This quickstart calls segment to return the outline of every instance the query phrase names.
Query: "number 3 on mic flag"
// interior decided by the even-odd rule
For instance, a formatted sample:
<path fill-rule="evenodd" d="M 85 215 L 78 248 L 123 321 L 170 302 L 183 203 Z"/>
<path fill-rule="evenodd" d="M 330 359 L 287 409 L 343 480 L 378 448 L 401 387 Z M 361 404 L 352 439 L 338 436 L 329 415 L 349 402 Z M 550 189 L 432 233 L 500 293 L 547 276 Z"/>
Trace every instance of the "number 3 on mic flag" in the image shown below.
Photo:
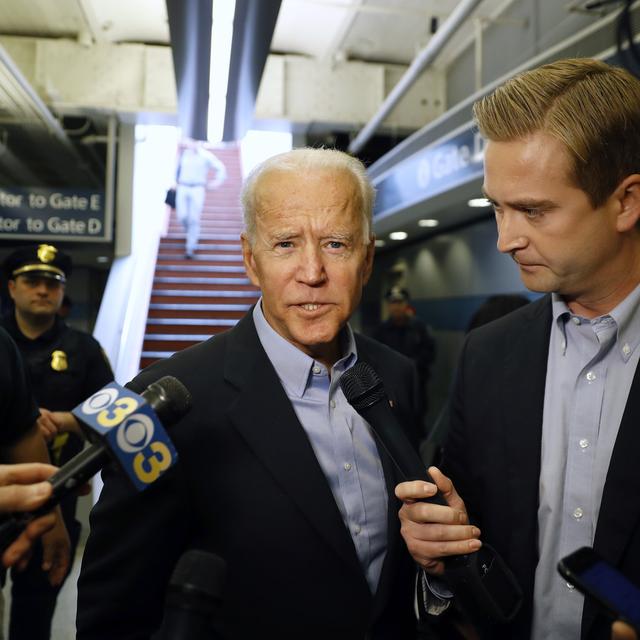
<path fill-rule="evenodd" d="M 137 489 L 142 490 L 155 481 L 176 462 L 178 456 L 174 447 L 156 413 L 143 396 L 139 395 L 124 387 L 112 382 L 94 394 L 73 410 L 73 414 L 86 426 L 90 428 L 93 442 L 97 439 L 103 442 Z"/>

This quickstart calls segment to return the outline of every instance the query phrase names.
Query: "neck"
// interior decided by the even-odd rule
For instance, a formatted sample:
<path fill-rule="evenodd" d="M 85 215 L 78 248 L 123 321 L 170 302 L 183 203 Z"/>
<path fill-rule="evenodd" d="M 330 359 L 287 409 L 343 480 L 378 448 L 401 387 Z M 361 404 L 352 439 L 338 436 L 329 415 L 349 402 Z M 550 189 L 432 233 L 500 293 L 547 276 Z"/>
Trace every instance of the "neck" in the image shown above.
<path fill-rule="evenodd" d="M 619 255 L 620 259 L 611 264 L 612 268 L 601 280 L 602 284 L 599 288 L 595 288 L 588 294 L 572 296 L 563 296 L 567 305 L 572 312 L 587 318 L 594 318 L 609 313 L 625 299 L 640 283 L 640 240 L 634 236 L 633 243 L 621 248 Z"/>
<path fill-rule="evenodd" d="M 27 337 L 31 339 L 35 339 L 44 333 L 52 327 L 55 321 L 55 315 L 35 315 L 21 312 L 17 309 L 15 311 L 15 317 L 17 325 L 21 332 Z"/>

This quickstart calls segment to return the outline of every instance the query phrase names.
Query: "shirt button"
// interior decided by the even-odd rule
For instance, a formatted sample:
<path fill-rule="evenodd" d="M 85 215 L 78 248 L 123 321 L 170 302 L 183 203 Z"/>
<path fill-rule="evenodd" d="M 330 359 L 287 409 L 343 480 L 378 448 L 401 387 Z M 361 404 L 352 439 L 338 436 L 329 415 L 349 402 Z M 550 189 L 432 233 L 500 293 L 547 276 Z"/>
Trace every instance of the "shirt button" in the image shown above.
<path fill-rule="evenodd" d="M 572 317 L 572 322 L 573 320 L 574 324 L 579 325 L 581 324 L 581 321 L 579 317 L 574 317 L 576 316 Z"/>
<path fill-rule="evenodd" d="M 566 582 L 566 586 L 569 590 L 573 590 L 575 589 L 574 585 L 568 582 Z"/>
<path fill-rule="evenodd" d="M 333 409 L 335 409 L 336 405 L 336 402 L 333 400 L 331 400 L 330 403 L 330 407 Z"/>
<path fill-rule="evenodd" d="M 343 468 L 345 469 L 343 470 L 350 471 L 352 467 L 353 466 L 349 463 L 344 463 Z"/>
<path fill-rule="evenodd" d="M 586 375 L 586 379 L 591 382 L 595 380 L 597 376 L 596 375 L 593 371 L 589 371 Z"/>
<path fill-rule="evenodd" d="M 312 370 L 314 374 L 318 375 L 319 374 L 321 373 L 321 370 L 319 366 L 314 366 Z"/>
<path fill-rule="evenodd" d="M 589 446 L 589 440 L 585 438 L 579 440 L 579 444 L 580 448 L 585 449 Z"/>
<path fill-rule="evenodd" d="M 622 348 L 622 351 L 625 356 L 628 355 L 631 351 L 631 349 L 628 343 L 625 343 Z"/>
<path fill-rule="evenodd" d="M 356 525 L 353 527 L 353 531 L 355 535 L 358 535 L 361 531 L 361 527 L 358 525 Z"/>
<path fill-rule="evenodd" d="M 573 511 L 573 517 L 577 520 L 581 519 L 583 516 L 583 510 L 579 507 Z"/>

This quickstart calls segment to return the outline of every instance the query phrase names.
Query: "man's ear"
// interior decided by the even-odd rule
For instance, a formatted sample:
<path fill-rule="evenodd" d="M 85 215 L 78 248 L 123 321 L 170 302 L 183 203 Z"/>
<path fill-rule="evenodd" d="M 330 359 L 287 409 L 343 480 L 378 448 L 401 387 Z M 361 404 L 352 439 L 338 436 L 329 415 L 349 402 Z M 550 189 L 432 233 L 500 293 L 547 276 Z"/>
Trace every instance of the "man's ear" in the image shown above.
<path fill-rule="evenodd" d="M 623 180 L 616 191 L 618 195 L 620 206 L 616 222 L 616 227 L 619 232 L 631 231 L 634 227 L 639 226 L 640 214 L 640 174 L 632 174 Z"/>
<path fill-rule="evenodd" d="M 365 285 L 368 281 L 371 275 L 373 267 L 373 262 L 375 251 L 375 237 L 372 233 L 369 242 L 365 247 L 366 252 L 364 265 L 363 278 L 363 282 Z"/>
<path fill-rule="evenodd" d="M 250 242 L 245 233 L 241 233 L 241 237 L 243 260 L 247 274 L 254 285 L 260 288 L 261 286 L 257 271 L 252 247 Z"/>

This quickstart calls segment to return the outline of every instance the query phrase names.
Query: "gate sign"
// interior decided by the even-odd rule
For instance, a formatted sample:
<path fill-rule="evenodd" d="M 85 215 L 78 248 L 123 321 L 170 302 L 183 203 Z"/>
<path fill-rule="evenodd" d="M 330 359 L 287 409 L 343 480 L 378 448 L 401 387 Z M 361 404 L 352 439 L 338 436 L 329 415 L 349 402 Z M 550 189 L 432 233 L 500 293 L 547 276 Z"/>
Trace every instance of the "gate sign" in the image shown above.
<path fill-rule="evenodd" d="M 105 218 L 104 192 L 79 189 L 53 189 L 37 187 L 15 188 L 0 187 L 0 239 L 35 239 L 82 240 L 96 240 L 103 241 L 111 239 L 111 229 Z"/>
<path fill-rule="evenodd" d="M 419 150 L 398 163 L 388 172 L 380 176 L 374 182 L 377 192 L 374 216 L 380 218 L 457 187 L 483 174 L 483 140 L 478 132 L 470 125 L 462 130 L 458 130 L 427 147 Z"/>

